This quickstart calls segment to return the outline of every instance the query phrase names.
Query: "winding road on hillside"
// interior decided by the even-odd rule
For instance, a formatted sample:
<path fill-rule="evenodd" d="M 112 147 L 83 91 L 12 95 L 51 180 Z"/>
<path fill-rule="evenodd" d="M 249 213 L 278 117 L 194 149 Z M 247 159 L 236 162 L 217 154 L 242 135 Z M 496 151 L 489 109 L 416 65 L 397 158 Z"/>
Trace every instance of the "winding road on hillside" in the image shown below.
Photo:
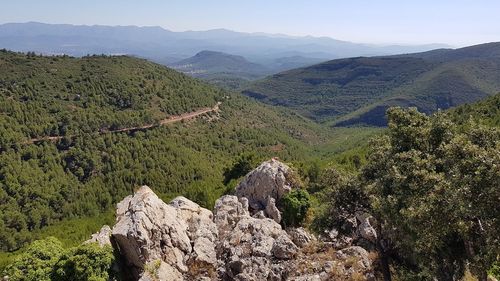
<path fill-rule="evenodd" d="M 174 123 L 195 118 L 201 115 L 209 113 L 219 113 L 220 109 L 221 102 L 217 102 L 217 104 L 212 107 L 202 108 L 195 111 L 178 115 L 171 116 L 167 118 L 161 120 L 157 123 L 142 125 L 143 126 L 130 127 L 112 130 L 102 129 L 96 133 L 102 134 L 109 133 L 131 132 L 132 131 L 144 130 L 157 127 Z M 65 137 L 73 137 L 70 135 L 66 136 L 50 136 L 35 138 L 23 142 L 23 144 L 32 144 L 44 141 L 50 141 L 54 142 L 62 139 Z"/>

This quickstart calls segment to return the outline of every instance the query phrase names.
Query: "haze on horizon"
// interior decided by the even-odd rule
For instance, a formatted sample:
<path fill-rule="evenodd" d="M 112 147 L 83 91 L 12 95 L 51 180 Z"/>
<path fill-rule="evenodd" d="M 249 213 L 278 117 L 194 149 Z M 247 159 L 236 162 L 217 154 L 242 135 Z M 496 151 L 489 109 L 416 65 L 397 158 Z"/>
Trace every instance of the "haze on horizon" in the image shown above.
<path fill-rule="evenodd" d="M 442 43 L 457 47 L 496 41 L 500 41 L 500 23 L 497 18 L 497 14 L 500 9 L 500 1 L 492 0 L 472 1 L 468 0 L 412 1 L 382 0 L 376 1 L 361 0 L 343 1 L 319 0 L 304 1 L 294 0 L 261 0 L 243 1 L 221 0 L 204 1 L 200 0 L 172 0 L 168 1 L 156 0 L 137 1 L 131 0 L 94 0 L 78 1 L 56 0 L 17 0 L 3 3 L 0 13 L 0 23 L 37 21 L 47 23 L 154 26 L 159 26 L 173 31 L 204 30 L 223 28 L 236 31 L 275 33 L 302 36 L 324 36 L 354 42 L 380 44 L 419 44 Z"/>

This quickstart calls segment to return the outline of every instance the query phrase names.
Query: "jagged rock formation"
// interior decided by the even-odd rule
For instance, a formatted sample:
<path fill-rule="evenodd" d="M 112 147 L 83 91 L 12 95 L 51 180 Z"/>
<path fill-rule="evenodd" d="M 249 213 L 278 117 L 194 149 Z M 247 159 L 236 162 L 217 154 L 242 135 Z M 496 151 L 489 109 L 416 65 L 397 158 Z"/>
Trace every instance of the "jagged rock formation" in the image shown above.
<path fill-rule="evenodd" d="M 278 161 L 272 160 L 264 163 L 247 176 L 236 192 L 239 196 L 226 195 L 218 199 L 212 212 L 183 197 L 177 197 L 167 205 L 147 186 L 140 187 L 134 194 L 127 197 L 117 205 L 117 219 L 114 228 L 105 226 L 88 241 L 106 245 L 112 244 L 122 257 L 122 270 L 125 280 L 157 281 L 184 280 L 242 280 L 349 280 L 354 277 L 358 280 L 373 280 L 373 269 L 367 251 L 359 247 L 350 247 L 337 251 L 334 244 L 321 242 L 303 228 L 289 228 L 285 231 L 278 222 L 280 214 L 275 201 L 280 199 L 292 186 L 288 180 L 289 167 Z M 372 240 L 373 235 L 367 225 L 362 235 Z M 370 223 L 367 217 L 364 223 Z"/>
<path fill-rule="evenodd" d="M 136 279 L 149 280 L 182 280 L 184 274 L 188 273 L 189 267 L 204 268 L 200 274 L 211 275 L 215 270 L 216 261 L 215 247 L 214 243 L 217 236 L 217 230 L 212 220 L 212 213 L 183 197 L 178 197 L 168 204 L 159 199 L 149 187 L 143 185 L 133 196 L 129 196 L 117 205 L 117 221 L 112 233 L 120 252 L 125 258 L 127 266 L 131 267 L 131 273 Z"/>
<path fill-rule="evenodd" d="M 303 247 L 310 243 L 317 240 L 316 239 L 312 234 L 311 234 L 307 232 L 304 228 L 300 227 L 298 228 L 287 228 L 286 231 L 292 240 L 294 244 L 300 247 Z"/>
<path fill-rule="evenodd" d="M 356 231 L 357 236 L 371 243 L 376 243 L 377 238 L 377 234 L 370 220 L 374 220 L 372 216 L 368 214 L 358 214 L 356 217 L 358 222 L 359 222 L 357 226 L 357 233 Z"/>
<path fill-rule="evenodd" d="M 101 246 L 112 245 L 111 238 L 112 229 L 107 225 L 104 225 L 97 233 L 93 234 L 92 235 L 90 239 L 84 242 L 85 243 L 97 243 Z"/>
<path fill-rule="evenodd" d="M 236 196 L 239 198 L 248 198 L 250 210 L 252 214 L 253 214 L 263 210 L 266 215 L 279 223 L 281 220 L 281 214 L 275 204 L 287 193 L 290 192 L 294 185 L 292 170 L 285 164 L 275 159 L 272 159 L 263 163 L 258 167 L 246 175 L 242 182 L 236 187 Z"/>
<path fill-rule="evenodd" d="M 221 263 L 219 270 L 222 279 L 227 280 L 267 280 L 272 277 L 278 280 L 282 280 L 278 268 L 281 260 L 286 260 L 292 258 L 298 252 L 298 248 L 292 241 L 280 225 L 273 220 L 266 218 L 257 218 L 251 217 L 245 205 L 240 202 L 236 196 L 227 195 L 219 199 L 216 203 L 214 211 L 214 220 L 219 230 L 219 242 L 217 245 L 218 256 Z"/>

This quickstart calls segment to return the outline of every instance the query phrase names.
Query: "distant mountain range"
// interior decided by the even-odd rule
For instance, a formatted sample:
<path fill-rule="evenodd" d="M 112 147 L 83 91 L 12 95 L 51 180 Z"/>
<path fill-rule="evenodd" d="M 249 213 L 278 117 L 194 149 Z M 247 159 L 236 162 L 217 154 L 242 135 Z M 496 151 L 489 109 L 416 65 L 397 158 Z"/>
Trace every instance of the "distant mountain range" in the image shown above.
<path fill-rule="evenodd" d="M 288 107 L 305 116 L 320 122 L 328 122 L 337 126 L 364 125 L 385 126 L 385 110 L 391 106 L 414 106 L 427 113 L 475 101 L 500 92 L 500 43 L 490 43 L 458 49 L 440 49 L 419 53 L 392 56 L 362 57 L 334 60 L 303 68 L 296 69 L 273 75 L 262 80 L 253 83 L 242 93 L 266 103 Z"/>
<path fill-rule="evenodd" d="M 431 45 L 405 46 L 394 45 L 388 46 L 381 46 L 348 42 L 325 37 L 300 37 L 261 33 L 244 33 L 221 29 L 202 31 L 173 32 L 159 27 L 113 26 L 88 26 L 61 24 L 48 24 L 32 22 L 26 23 L 11 23 L 0 25 L 0 47 L 16 51 L 33 51 L 46 54 L 66 54 L 76 56 L 81 56 L 89 54 L 127 54 L 150 59 L 156 62 L 168 65 L 190 57 L 204 50 L 208 50 L 227 53 L 242 56 L 251 61 L 273 69 L 280 65 L 290 67 L 304 66 L 310 64 L 312 58 L 325 60 L 344 57 L 398 54 L 430 50 L 447 46 L 435 44 Z"/>

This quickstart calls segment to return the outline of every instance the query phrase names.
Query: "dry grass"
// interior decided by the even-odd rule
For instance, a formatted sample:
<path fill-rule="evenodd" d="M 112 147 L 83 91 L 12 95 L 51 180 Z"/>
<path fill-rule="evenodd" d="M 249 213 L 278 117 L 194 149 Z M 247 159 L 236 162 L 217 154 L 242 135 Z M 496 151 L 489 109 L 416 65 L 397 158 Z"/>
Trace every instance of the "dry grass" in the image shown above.
<path fill-rule="evenodd" d="M 463 278 L 462 277 L 462 281 L 478 281 L 478 279 L 473 276 L 470 272 L 471 271 L 467 270 L 466 271 Z"/>
<path fill-rule="evenodd" d="M 344 260 L 337 258 L 335 249 L 329 245 L 321 242 L 311 242 L 302 249 L 298 256 L 300 257 L 295 264 L 295 268 L 291 271 L 294 276 L 298 276 L 310 274 L 317 274 L 326 270 L 329 278 L 329 280 L 362 281 L 366 279 L 365 275 L 366 273 L 360 262 L 361 261 L 359 257 L 349 257 Z M 372 261 L 378 257 L 376 253 L 369 256 Z"/>
<path fill-rule="evenodd" d="M 204 277 L 208 277 L 212 280 L 216 280 L 217 275 L 216 270 L 213 265 L 203 262 L 195 261 L 188 263 L 188 273 L 189 277 L 194 279 L 188 279 L 191 280 L 196 280 L 193 278 L 198 278 L 202 276 Z"/>

